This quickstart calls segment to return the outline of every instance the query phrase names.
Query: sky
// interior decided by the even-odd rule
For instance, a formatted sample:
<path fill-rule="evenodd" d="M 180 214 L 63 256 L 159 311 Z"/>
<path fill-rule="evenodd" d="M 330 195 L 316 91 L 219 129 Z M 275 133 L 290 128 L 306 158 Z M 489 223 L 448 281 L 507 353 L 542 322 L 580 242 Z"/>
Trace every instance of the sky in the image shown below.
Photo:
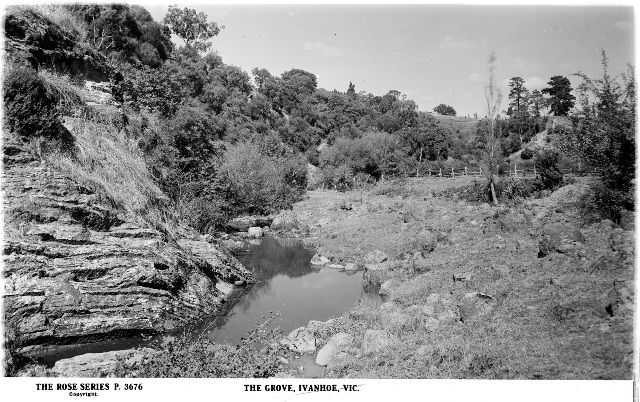
<path fill-rule="evenodd" d="M 429 111 L 442 102 L 453 106 L 460 115 L 484 115 L 484 88 L 488 79 L 487 61 L 492 50 L 497 54 L 497 78 L 506 95 L 508 79 L 515 76 L 523 77 L 529 90 L 544 88 L 552 75 L 566 75 L 575 86 L 581 81 L 571 74 L 581 71 L 592 77 L 601 76 L 601 51 L 607 51 L 611 73 L 618 74 L 625 70 L 628 63 L 634 63 L 634 13 L 631 7 L 528 6 L 376 5 L 214 5 L 177 3 L 206 13 L 210 19 L 225 27 L 213 41 L 212 49 L 222 56 L 224 63 L 238 66 L 249 73 L 254 67 L 265 68 L 275 76 L 295 67 L 317 74 L 319 87 L 346 92 L 349 82 L 355 83 L 356 90 L 382 96 L 391 90 L 398 90 L 417 103 L 420 110 Z M 159 22 L 166 14 L 167 6 L 144 5 Z M 502 109 L 508 108 L 504 100 Z"/>

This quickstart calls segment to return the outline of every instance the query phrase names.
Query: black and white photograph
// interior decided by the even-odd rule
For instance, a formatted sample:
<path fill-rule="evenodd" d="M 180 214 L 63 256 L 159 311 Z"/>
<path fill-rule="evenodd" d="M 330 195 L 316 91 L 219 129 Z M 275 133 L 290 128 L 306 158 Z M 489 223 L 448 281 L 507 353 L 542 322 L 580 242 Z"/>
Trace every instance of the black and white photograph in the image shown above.
<path fill-rule="evenodd" d="M 82 388 L 112 379 L 238 378 L 255 380 L 239 391 L 262 391 L 272 380 L 297 393 L 331 391 L 331 384 L 360 384 L 363 379 L 497 380 L 633 380 L 638 357 L 634 352 L 636 152 L 635 7 L 628 5 L 298 4 L 104 3 L 16 3 L 3 6 L 2 115 L 2 273 L 3 377 L 82 378 L 84 383 L 63 385 L 68 400 L 105 388 Z"/>

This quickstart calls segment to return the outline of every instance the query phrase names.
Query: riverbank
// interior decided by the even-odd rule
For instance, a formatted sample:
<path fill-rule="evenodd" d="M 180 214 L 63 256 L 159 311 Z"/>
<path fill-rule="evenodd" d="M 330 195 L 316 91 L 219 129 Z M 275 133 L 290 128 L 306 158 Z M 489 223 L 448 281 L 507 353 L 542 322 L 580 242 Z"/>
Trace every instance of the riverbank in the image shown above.
<path fill-rule="evenodd" d="M 448 180 L 423 179 L 381 184 L 369 191 L 339 193 L 332 191 L 310 191 L 307 198 L 282 215 L 296 227 L 309 227 L 311 235 L 303 240 L 333 264 L 355 263 L 365 266 L 364 285 L 377 286 L 385 301 L 381 306 L 362 306 L 325 323 L 314 322 L 293 334 L 296 339 L 314 339 L 313 355 L 324 365 L 323 377 L 404 378 L 629 379 L 632 371 L 633 273 L 633 231 L 618 227 L 608 220 L 586 223 L 579 212 L 581 197 L 589 188 L 582 180 L 566 186 L 542 198 L 528 200 L 517 206 L 491 206 L 458 200 L 454 188 L 463 187 L 472 179 Z M 300 376 L 299 370 L 282 374 Z"/>

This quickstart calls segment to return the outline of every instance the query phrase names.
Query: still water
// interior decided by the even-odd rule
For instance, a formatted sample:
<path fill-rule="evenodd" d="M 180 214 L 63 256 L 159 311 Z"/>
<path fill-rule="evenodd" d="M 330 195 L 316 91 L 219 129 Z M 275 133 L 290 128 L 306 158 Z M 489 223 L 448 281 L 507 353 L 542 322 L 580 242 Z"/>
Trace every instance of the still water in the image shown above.
<path fill-rule="evenodd" d="M 355 306 L 364 295 L 361 287 L 362 271 L 350 274 L 329 268 L 315 269 L 309 262 L 314 252 L 304 248 L 299 240 L 266 237 L 260 242 L 235 255 L 243 265 L 252 271 L 257 283 L 250 288 L 225 316 L 217 318 L 212 324 L 208 336 L 215 341 L 222 342 L 236 343 L 254 326 L 262 322 L 272 313 L 281 313 L 274 324 L 286 334 L 296 328 L 307 325 L 310 320 L 324 321 L 332 317 L 337 316 Z"/>
<path fill-rule="evenodd" d="M 313 252 L 303 247 L 302 242 L 296 239 L 283 239 L 266 237 L 235 255 L 253 273 L 256 283 L 248 287 L 239 297 L 226 314 L 206 320 L 193 327 L 194 335 L 204 334 L 217 342 L 226 342 L 235 344 L 254 327 L 275 312 L 281 314 L 273 323 L 272 327 L 279 327 L 285 335 L 294 329 L 307 325 L 310 320 L 324 321 L 347 311 L 362 301 L 377 303 L 377 295 L 363 293 L 361 284 L 362 272 L 348 273 L 329 268 L 315 268 L 310 263 Z M 94 353 L 127 349 L 150 344 L 153 339 L 131 338 L 119 339 L 86 344 L 62 346 L 37 355 L 41 359 L 50 366 L 58 360 L 86 353 Z"/>

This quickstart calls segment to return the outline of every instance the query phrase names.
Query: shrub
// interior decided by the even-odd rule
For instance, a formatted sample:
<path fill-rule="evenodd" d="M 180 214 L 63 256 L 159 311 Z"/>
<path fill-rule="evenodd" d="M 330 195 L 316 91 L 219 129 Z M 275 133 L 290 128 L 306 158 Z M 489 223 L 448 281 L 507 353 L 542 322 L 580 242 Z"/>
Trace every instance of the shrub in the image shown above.
<path fill-rule="evenodd" d="M 531 148 L 525 148 L 521 153 L 521 155 L 520 155 L 523 160 L 528 160 L 534 157 L 535 153 Z"/>
<path fill-rule="evenodd" d="M 32 69 L 27 67 L 14 65 L 6 68 L 4 82 L 4 97 L 5 119 L 10 130 L 26 138 L 31 138 L 40 136 L 52 139 L 58 138 L 61 132 L 59 119 L 58 100 L 42 78 Z"/>
<path fill-rule="evenodd" d="M 555 189 L 562 181 L 563 176 L 558 167 L 559 158 L 560 158 L 559 152 L 554 149 L 540 149 L 534 157 L 534 163 L 543 189 Z"/>
<path fill-rule="evenodd" d="M 223 155 L 219 173 L 230 183 L 231 196 L 240 211 L 248 213 L 266 214 L 290 207 L 293 203 L 299 199 L 306 186 L 306 162 L 302 156 L 271 156 L 263 154 L 260 145 L 253 143 L 239 143 L 229 147 Z"/>
<path fill-rule="evenodd" d="M 264 378 L 274 376 L 282 365 L 279 355 L 283 351 L 279 341 L 280 330 L 268 328 L 275 316 L 272 316 L 263 323 L 258 325 L 249 332 L 247 337 L 243 338 L 238 345 L 216 344 L 205 335 L 201 335 L 195 339 L 187 334 L 177 338 L 167 340 L 160 345 L 157 351 L 151 352 L 143 352 L 143 358 L 133 362 L 119 361 L 115 374 L 118 377 L 169 378 L 182 377 L 191 378 L 195 377 L 202 378 L 238 377 L 243 378 Z"/>

